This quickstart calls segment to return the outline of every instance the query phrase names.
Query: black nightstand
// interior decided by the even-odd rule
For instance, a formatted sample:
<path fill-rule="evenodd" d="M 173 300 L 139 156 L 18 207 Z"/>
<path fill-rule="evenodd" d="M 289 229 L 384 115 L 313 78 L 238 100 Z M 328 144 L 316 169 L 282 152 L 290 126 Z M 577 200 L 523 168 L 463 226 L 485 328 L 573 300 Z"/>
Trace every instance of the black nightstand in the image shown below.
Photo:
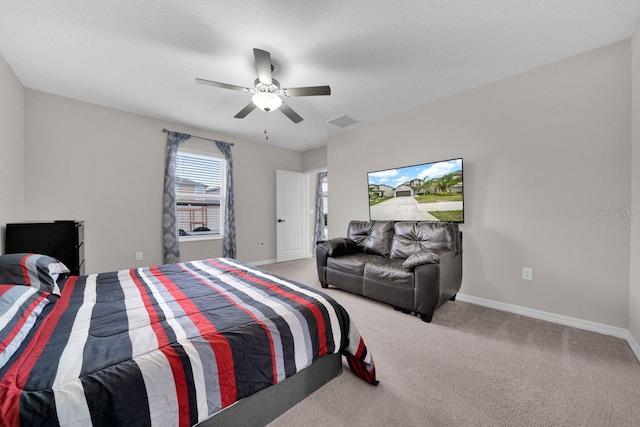
<path fill-rule="evenodd" d="M 5 253 L 38 253 L 54 257 L 64 263 L 69 269 L 72 275 L 84 275 L 85 268 L 84 263 L 84 221 L 70 221 L 8 223 L 6 227 L 5 248 Z"/>

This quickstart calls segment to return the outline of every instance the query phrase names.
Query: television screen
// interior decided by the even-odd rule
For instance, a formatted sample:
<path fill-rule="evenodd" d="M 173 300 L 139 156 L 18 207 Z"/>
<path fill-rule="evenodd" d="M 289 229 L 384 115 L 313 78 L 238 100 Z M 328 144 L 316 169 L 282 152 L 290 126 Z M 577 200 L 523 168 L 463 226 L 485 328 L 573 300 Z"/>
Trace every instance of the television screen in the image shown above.
<path fill-rule="evenodd" d="M 454 159 L 378 171 L 368 172 L 369 211 L 371 220 L 403 220 L 407 221 L 422 220 L 456 222 L 464 222 L 463 171 L 463 165 L 462 158 Z"/>

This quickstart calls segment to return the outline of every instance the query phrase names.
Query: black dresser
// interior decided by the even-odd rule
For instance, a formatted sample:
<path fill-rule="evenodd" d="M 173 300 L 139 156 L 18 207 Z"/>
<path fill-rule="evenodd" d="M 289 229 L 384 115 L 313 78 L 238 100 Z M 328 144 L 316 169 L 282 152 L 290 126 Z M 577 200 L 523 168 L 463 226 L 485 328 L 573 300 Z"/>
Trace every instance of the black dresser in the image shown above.
<path fill-rule="evenodd" d="M 84 275 L 85 268 L 84 263 L 84 221 L 68 221 L 36 222 L 9 223 L 6 225 L 5 248 L 5 253 L 36 253 L 51 256 L 63 262 L 69 269 L 72 275 Z"/>

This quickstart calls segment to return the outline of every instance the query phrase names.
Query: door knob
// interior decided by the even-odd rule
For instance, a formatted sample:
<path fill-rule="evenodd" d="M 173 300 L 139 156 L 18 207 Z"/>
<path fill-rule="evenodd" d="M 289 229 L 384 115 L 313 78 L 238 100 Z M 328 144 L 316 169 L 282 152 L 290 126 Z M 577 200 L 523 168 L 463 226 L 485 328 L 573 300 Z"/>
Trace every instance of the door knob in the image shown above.
<path fill-rule="evenodd" d="M 282 219 L 278 219 L 277 222 L 282 223 L 280 222 L 284 222 L 286 221 Z"/>

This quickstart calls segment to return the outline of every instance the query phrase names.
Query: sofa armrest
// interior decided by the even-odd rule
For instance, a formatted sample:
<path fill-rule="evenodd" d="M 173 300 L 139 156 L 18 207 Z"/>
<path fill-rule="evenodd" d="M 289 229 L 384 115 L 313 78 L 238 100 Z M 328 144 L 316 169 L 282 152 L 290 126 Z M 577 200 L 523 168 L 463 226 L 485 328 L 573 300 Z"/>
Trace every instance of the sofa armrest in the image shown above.
<path fill-rule="evenodd" d="M 414 253 L 406 259 L 403 263 L 403 268 L 408 269 L 412 269 L 420 265 L 427 264 L 439 264 L 441 259 L 449 259 L 454 257 L 457 253 L 454 251 L 448 250 L 428 249 L 424 249 Z"/>
<path fill-rule="evenodd" d="M 358 251 L 357 245 L 348 238 L 336 238 L 325 241 L 318 241 L 316 244 L 316 257 L 318 277 L 322 287 L 327 289 L 328 285 L 326 278 L 327 263 L 330 256 L 338 256 L 340 255 Z"/>
<path fill-rule="evenodd" d="M 454 251 L 443 251 L 439 256 L 439 263 L 431 263 L 417 265 L 414 270 L 415 280 L 415 285 L 416 311 L 421 314 L 423 320 L 429 322 L 433 314 L 434 310 L 456 295 L 460 288 L 462 280 L 462 253 Z"/>
<path fill-rule="evenodd" d="M 316 247 L 321 250 L 325 251 L 328 256 L 337 256 L 352 252 L 356 252 L 358 249 L 357 245 L 348 238 L 335 238 L 325 241 L 321 241 L 317 242 Z"/>

